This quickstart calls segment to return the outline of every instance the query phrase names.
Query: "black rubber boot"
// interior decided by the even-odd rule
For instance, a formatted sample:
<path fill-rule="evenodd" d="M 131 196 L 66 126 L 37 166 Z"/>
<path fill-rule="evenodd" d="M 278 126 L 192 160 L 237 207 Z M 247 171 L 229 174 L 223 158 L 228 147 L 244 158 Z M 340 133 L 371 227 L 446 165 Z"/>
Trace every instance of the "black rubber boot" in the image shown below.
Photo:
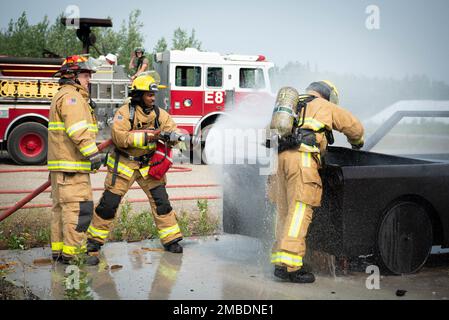
<path fill-rule="evenodd" d="M 289 278 L 288 271 L 287 273 L 287 268 L 285 266 L 281 266 L 275 265 L 274 274 L 277 277 L 284 280 L 288 280 Z"/>
<path fill-rule="evenodd" d="M 183 251 L 183 247 L 178 243 L 179 241 L 178 239 L 178 241 L 167 244 L 164 245 L 165 250 L 174 253 L 182 253 Z"/>
<path fill-rule="evenodd" d="M 288 274 L 289 281 L 295 283 L 312 283 L 315 281 L 315 277 L 313 273 L 305 271 L 306 270 L 300 269 L 299 270 L 292 272 L 287 272 Z"/>
<path fill-rule="evenodd" d="M 68 265 L 72 263 L 71 262 L 73 258 L 71 257 L 66 257 L 68 256 L 61 255 L 61 258 L 58 260 L 60 263 Z"/>
<path fill-rule="evenodd" d="M 102 244 L 94 240 L 90 239 L 88 239 L 87 242 L 87 251 L 88 253 L 93 252 L 100 252 L 102 245 Z"/>
<path fill-rule="evenodd" d="M 88 255 L 86 259 L 86 265 L 90 266 L 94 266 L 98 265 L 100 261 L 98 257 L 97 256 L 89 255 Z"/>
<path fill-rule="evenodd" d="M 62 254 L 58 253 L 60 254 L 52 254 L 52 259 L 54 262 L 58 262 L 62 260 Z"/>

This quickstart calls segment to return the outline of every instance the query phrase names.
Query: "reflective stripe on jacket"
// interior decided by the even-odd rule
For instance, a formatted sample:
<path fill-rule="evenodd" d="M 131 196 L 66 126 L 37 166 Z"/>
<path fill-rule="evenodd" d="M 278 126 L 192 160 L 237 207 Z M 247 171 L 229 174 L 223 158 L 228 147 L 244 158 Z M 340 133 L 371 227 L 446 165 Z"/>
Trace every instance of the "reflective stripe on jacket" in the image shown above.
<path fill-rule="evenodd" d="M 111 134 L 114 145 L 123 152 L 134 157 L 139 157 L 152 154 L 156 148 L 156 144 L 145 141 L 145 134 L 142 132 L 130 132 L 134 130 L 151 130 L 155 128 L 155 124 L 156 114 L 154 110 L 147 115 L 140 106 L 136 107 L 133 124 L 130 123 L 129 104 L 127 103 L 117 110 L 111 129 Z M 143 177 L 147 177 L 149 168 L 146 164 L 142 169 L 141 164 L 137 161 L 131 160 L 123 156 L 119 156 L 119 162 L 117 168 L 118 174 L 126 179 L 130 179 L 135 170 L 139 170 Z M 171 116 L 164 110 L 159 108 L 160 111 L 158 121 L 160 130 L 169 132 L 176 131 L 177 127 Z M 109 155 L 107 163 L 109 170 L 113 171 L 116 155 Z"/>
<path fill-rule="evenodd" d="M 360 143 L 364 138 L 364 128 L 359 120 L 347 110 L 322 98 L 316 98 L 308 103 L 306 109 L 303 126 L 300 128 L 315 130 L 316 140 L 320 147 L 321 148 L 312 147 L 305 144 L 302 144 L 298 151 L 304 152 L 321 153 L 325 151 L 327 146 L 327 141 L 324 130 L 336 130 L 343 133 L 347 138 L 349 143 L 354 144 Z M 301 124 L 303 120 L 302 117 L 302 111 L 297 122 Z"/>
<path fill-rule="evenodd" d="M 48 130 L 48 170 L 53 171 L 76 172 L 90 172 L 90 162 L 86 159 L 99 151 L 95 142 L 98 129 L 95 116 L 93 110 L 88 103 L 89 95 L 87 91 L 79 85 L 75 84 L 66 84 L 62 86 L 51 102 Z"/>

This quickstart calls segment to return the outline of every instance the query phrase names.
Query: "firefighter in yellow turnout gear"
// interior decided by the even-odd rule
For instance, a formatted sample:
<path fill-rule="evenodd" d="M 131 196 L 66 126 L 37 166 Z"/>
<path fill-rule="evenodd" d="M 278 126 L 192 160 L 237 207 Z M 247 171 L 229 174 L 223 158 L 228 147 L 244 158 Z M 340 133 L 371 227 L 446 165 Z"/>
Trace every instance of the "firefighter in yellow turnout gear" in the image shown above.
<path fill-rule="evenodd" d="M 298 283 L 310 283 L 315 281 L 314 275 L 303 267 L 303 260 L 306 250 L 306 244 L 305 240 L 309 225 L 312 219 L 313 208 L 321 205 L 322 183 L 318 170 L 321 166 L 321 155 L 325 152 L 328 142 L 332 143 L 332 130 L 340 131 L 347 136 L 348 141 L 356 150 L 363 146 L 364 129 L 359 120 L 354 117 L 350 112 L 338 106 L 338 93 L 334 85 L 328 81 L 312 82 L 307 89 L 307 95 L 299 96 L 302 104 L 298 104 L 297 113 L 298 118 L 292 129 L 293 133 L 284 138 L 279 139 L 278 169 L 276 174 L 269 179 L 269 198 L 276 203 L 277 211 L 276 234 L 276 241 L 273 246 L 271 262 L 275 265 L 275 276 L 282 279 Z"/>
<path fill-rule="evenodd" d="M 68 263 L 76 253 L 86 252 L 86 232 L 89 226 L 93 212 L 92 190 L 89 173 L 98 169 L 102 162 L 95 140 L 98 131 L 93 109 L 90 105 L 88 87 L 91 74 L 94 70 L 86 58 L 79 56 L 72 56 L 67 58 L 55 76 L 60 76 L 60 89 L 51 102 L 48 130 L 48 168 L 50 172 L 52 205 L 51 240 L 52 253 L 53 259 Z M 98 264 L 98 257 L 89 256 L 86 264 L 93 265 Z"/>
<path fill-rule="evenodd" d="M 108 235 L 118 207 L 122 198 L 136 180 L 148 197 L 155 223 L 158 230 L 160 239 L 165 249 L 170 252 L 181 253 L 182 249 L 178 242 L 183 238 L 176 219 L 176 215 L 170 204 L 165 186 L 166 182 L 165 174 L 159 181 L 148 175 L 149 161 L 155 150 L 158 137 L 146 132 L 132 132 L 130 131 L 158 129 L 165 132 L 174 132 L 177 128 L 175 123 L 168 113 L 154 105 L 155 95 L 159 88 L 158 81 L 151 75 L 147 73 L 139 76 L 132 83 L 132 95 L 131 102 L 124 105 L 116 112 L 111 131 L 115 150 L 107 159 L 108 172 L 105 182 L 105 190 L 96 208 L 92 222 L 88 230 L 88 252 L 98 252 L 105 241 Z"/>

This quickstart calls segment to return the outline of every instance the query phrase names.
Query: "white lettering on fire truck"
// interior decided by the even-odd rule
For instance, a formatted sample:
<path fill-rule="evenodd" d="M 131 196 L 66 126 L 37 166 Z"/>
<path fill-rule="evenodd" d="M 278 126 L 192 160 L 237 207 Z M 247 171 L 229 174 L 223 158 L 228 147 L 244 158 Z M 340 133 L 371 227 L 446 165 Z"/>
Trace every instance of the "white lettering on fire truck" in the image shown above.
<path fill-rule="evenodd" d="M 205 99 L 204 103 L 207 104 L 222 104 L 224 101 L 224 92 L 222 91 L 206 91 L 205 94 Z"/>

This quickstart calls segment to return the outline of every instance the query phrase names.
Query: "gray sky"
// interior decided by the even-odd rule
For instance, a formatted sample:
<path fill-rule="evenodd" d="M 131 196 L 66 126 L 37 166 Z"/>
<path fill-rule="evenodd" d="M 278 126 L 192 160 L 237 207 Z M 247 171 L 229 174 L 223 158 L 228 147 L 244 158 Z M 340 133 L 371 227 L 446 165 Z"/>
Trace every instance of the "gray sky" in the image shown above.
<path fill-rule="evenodd" d="M 338 1 L 326 0 L 307 1 L 225 0 L 219 1 L 179 0 L 163 1 L 145 0 L 107 1 L 63 0 L 53 1 L 47 0 L 33 1 L 15 0 L 7 6 L 3 5 L 0 14 L 0 28 L 5 28 L 11 18 L 16 19 L 25 10 L 31 23 L 37 23 L 47 14 L 51 22 L 70 4 L 78 5 L 82 17 L 112 17 L 115 29 L 119 27 L 132 9 L 138 8 L 142 10 L 143 31 L 147 50 L 152 50 L 157 39 L 163 36 L 170 40 L 173 30 L 179 26 L 185 29 L 194 28 L 204 49 L 221 53 L 262 54 L 282 68 L 289 61 L 309 62 L 312 66 L 317 65 L 322 70 L 362 75 L 400 78 L 407 75 L 424 74 L 435 80 L 443 80 L 449 84 L 449 20 L 447 16 L 449 9 L 449 0 L 410 1 L 402 0 L 342 0 Z M 365 11 L 368 5 L 377 5 L 380 10 L 380 30 L 368 30 L 365 25 L 368 15 Z"/>

